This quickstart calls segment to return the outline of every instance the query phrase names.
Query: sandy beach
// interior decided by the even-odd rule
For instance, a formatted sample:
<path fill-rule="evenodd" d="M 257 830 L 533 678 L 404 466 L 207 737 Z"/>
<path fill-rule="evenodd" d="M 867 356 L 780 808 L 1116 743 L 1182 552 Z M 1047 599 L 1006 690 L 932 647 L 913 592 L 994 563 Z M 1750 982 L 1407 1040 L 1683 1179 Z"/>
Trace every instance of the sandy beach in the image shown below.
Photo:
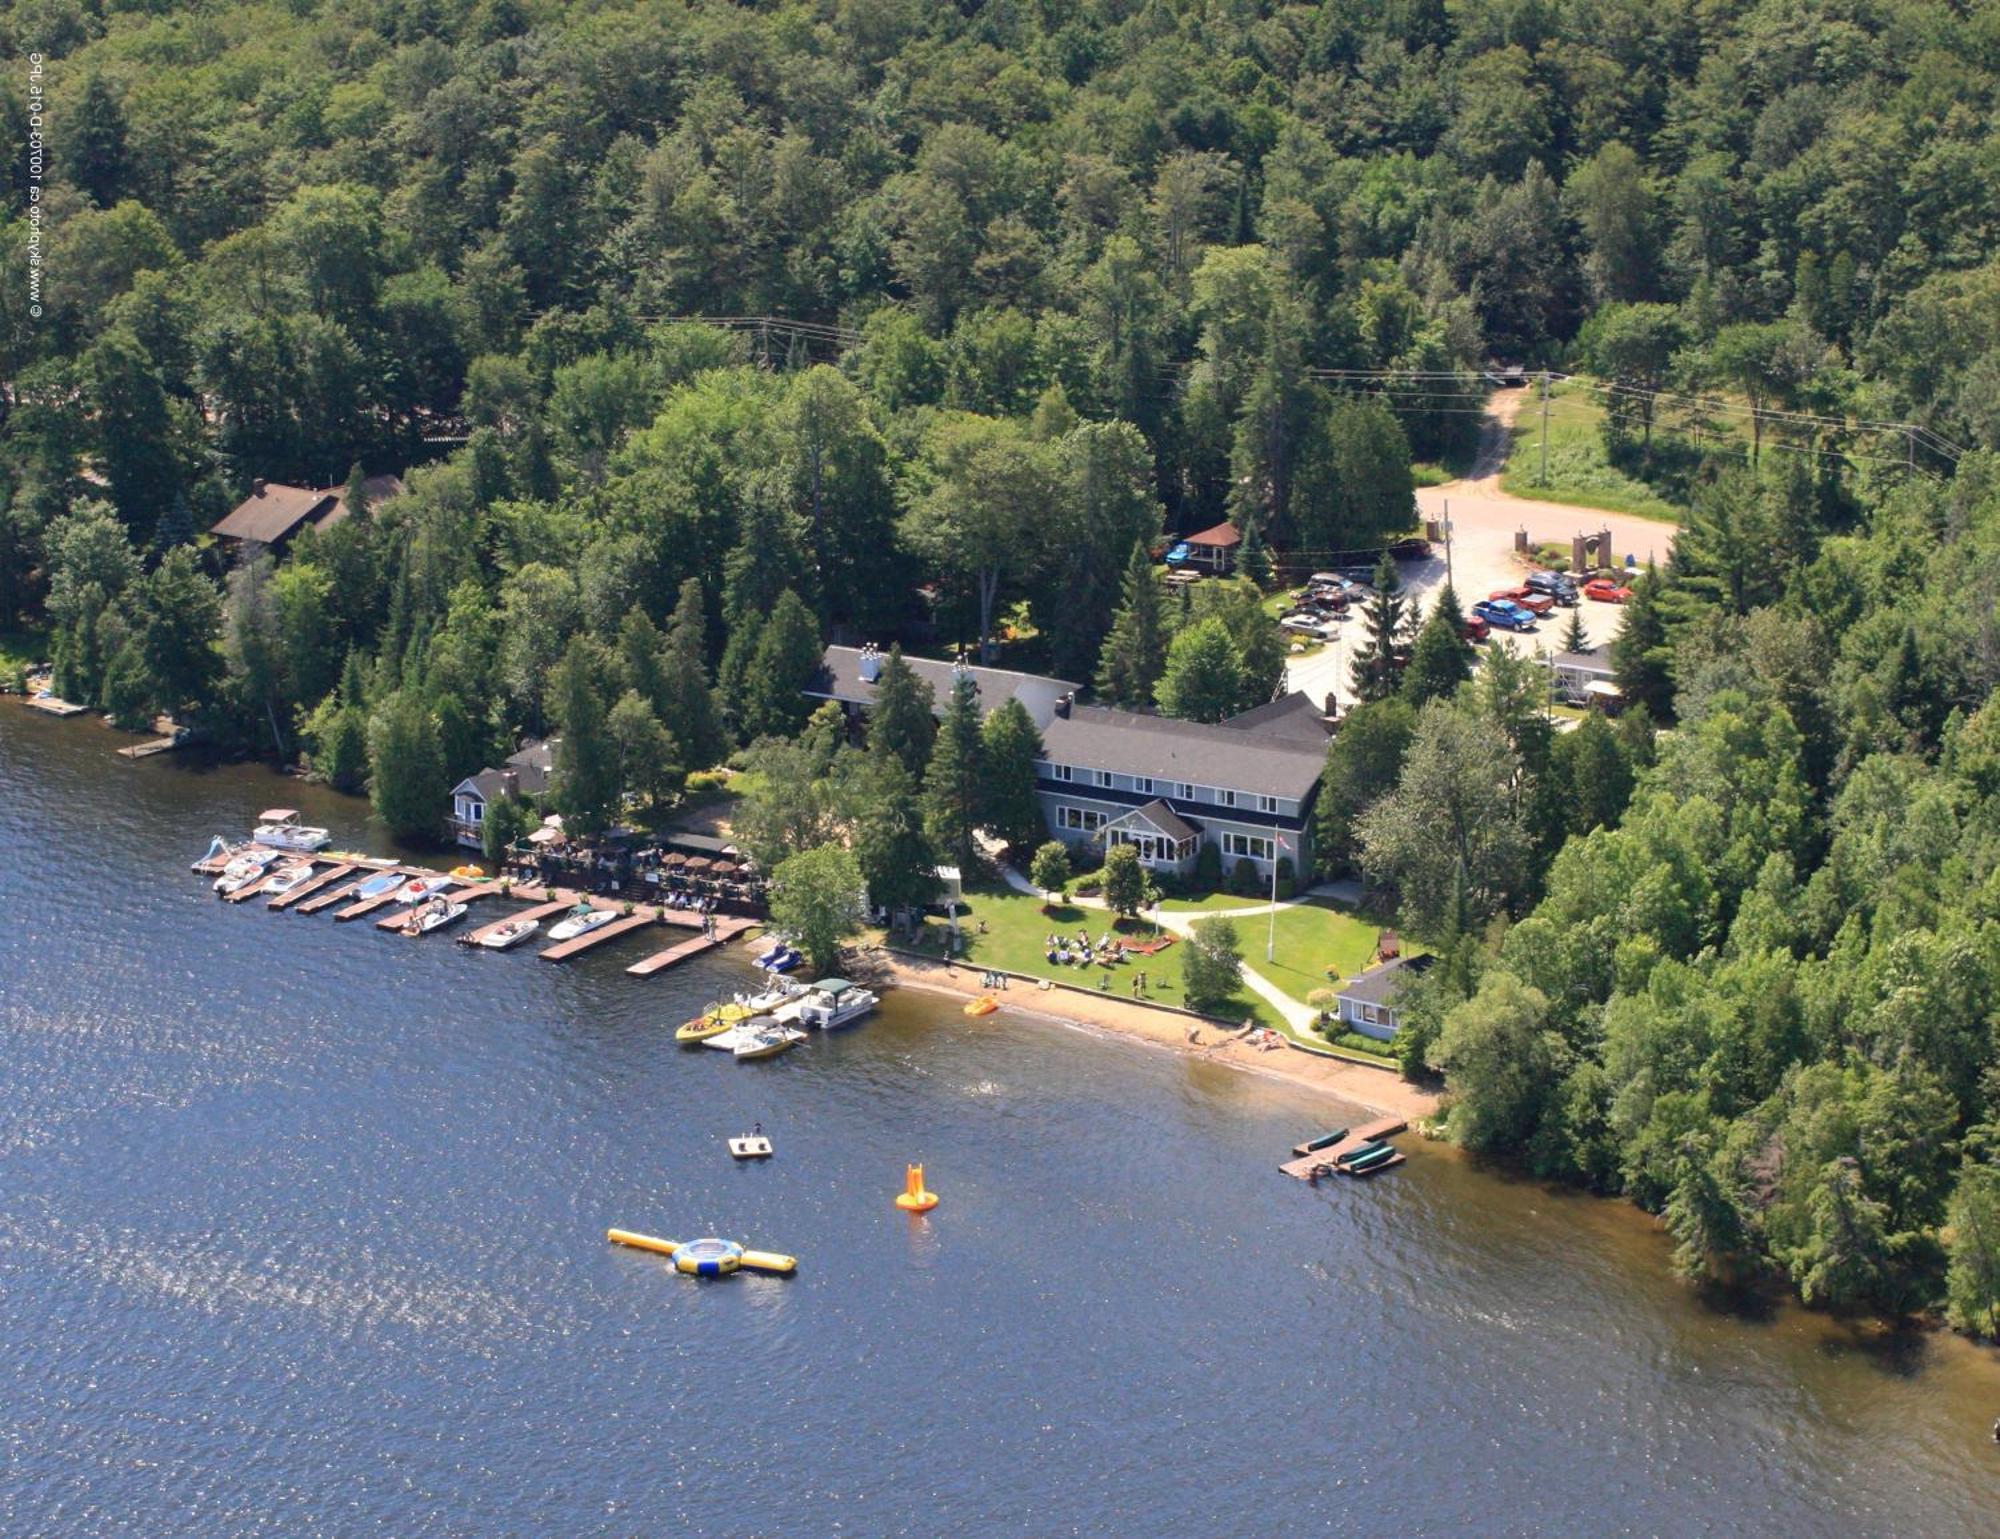
<path fill-rule="evenodd" d="M 1397 1115 L 1413 1121 L 1435 1114 L 1440 1097 L 1405 1081 L 1393 1071 L 1313 1054 L 1288 1046 L 1268 1050 L 1230 1039 L 1226 1029 L 1189 1015 L 1069 988 L 1039 988 L 1032 982 L 1016 977 L 1009 988 L 995 995 L 1003 1010 L 989 1019 L 1000 1020 L 1009 1012 L 1030 1014 L 1065 1024 L 1109 1031 L 1187 1056 L 1303 1086 L 1377 1113 Z M 876 949 L 866 952 L 865 961 L 900 985 L 964 999 L 992 992 L 981 985 L 981 969 L 913 958 Z M 1198 1028 L 1199 1042 L 1188 1041 L 1189 1026 Z"/>

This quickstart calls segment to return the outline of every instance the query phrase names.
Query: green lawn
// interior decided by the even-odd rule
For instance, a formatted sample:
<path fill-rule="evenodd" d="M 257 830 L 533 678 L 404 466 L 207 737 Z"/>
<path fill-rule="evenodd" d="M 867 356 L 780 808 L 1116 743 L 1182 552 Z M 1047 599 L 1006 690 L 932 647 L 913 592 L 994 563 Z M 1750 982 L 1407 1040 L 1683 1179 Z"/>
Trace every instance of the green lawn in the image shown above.
<path fill-rule="evenodd" d="M 1111 917 L 1106 911 L 1067 905 L 1045 909 L 1039 900 L 1012 890 L 979 886 L 964 895 L 970 912 L 958 916 L 964 949 L 958 958 L 962 965 L 991 968 L 1095 988 L 1106 970 L 1052 965 L 1045 960 L 1045 939 L 1052 931 L 1071 936 L 1086 928 L 1094 938 L 1102 934 Z M 1131 998 L 1131 979 L 1142 969 L 1148 978 L 1147 998 L 1162 1004 L 1185 1006 L 1181 967 L 1186 942 L 1177 940 L 1174 945 L 1149 957 L 1131 959 L 1110 969 L 1112 994 Z M 1250 1015 L 1261 1024 L 1282 1028 L 1284 1023 L 1273 1008 L 1246 989 L 1215 1012 L 1221 1019 L 1239 1021 Z M 914 949 L 941 954 L 948 928 L 943 920 L 928 919 Z M 1119 924 L 1119 933 L 1142 938 L 1152 933 L 1152 925 L 1140 921 Z M 1246 953 L 1250 950 L 1249 936 L 1238 926 Z"/>
<path fill-rule="evenodd" d="M 1251 907 L 1268 903 L 1268 892 L 1246 896 L 1226 891 L 1219 891 L 1200 898 L 1165 898 L 1160 905 L 1161 911 L 1179 913 L 1211 912 Z"/>
<path fill-rule="evenodd" d="M 45 631 L 0 631 L 0 687 L 11 687 L 31 664 L 45 659 L 49 652 L 49 638 Z"/>
<path fill-rule="evenodd" d="M 1275 961 L 1264 961 L 1270 921 L 1267 917 L 1244 917 L 1237 921 L 1247 964 L 1287 995 L 1303 1003 L 1312 991 L 1333 985 L 1325 970 L 1332 966 L 1344 980 L 1365 969 L 1373 956 L 1382 925 L 1328 901 L 1317 898 L 1279 911 L 1275 927 Z"/>
<path fill-rule="evenodd" d="M 1682 513 L 1648 486 L 1609 463 L 1602 436 L 1603 409 L 1589 393 L 1573 385 L 1557 385 L 1552 391 L 1548 415 L 1548 482 L 1541 482 L 1541 411 L 1538 399 L 1525 401 L 1517 418 L 1510 454 L 1501 479 L 1502 490 L 1514 496 L 1568 503 L 1678 524 Z"/>

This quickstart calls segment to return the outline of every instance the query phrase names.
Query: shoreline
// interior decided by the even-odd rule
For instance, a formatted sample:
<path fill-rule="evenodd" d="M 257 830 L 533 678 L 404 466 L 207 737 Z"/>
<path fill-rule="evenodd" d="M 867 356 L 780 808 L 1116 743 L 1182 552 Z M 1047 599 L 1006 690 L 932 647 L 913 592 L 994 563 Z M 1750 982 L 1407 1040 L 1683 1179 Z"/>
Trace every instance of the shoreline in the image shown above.
<path fill-rule="evenodd" d="M 1225 1028 L 1199 1017 L 1138 1004 L 1113 996 L 1100 997 L 1058 987 L 1041 989 L 1031 984 L 994 993 L 1002 1011 L 1030 1015 L 1073 1029 L 1095 1030 L 1167 1050 L 1180 1056 L 1278 1080 L 1378 1114 L 1399 1116 L 1413 1123 L 1437 1114 L 1441 1098 L 1406 1081 L 1391 1071 L 1312 1054 L 1289 1045 L 1266 1051 L 1232 1039 Z M 993 992 L 980 985 L 978 968 L 918 961 L 877 948 L 868 953 L 869 964 L 888 974 L 900 986 L 963 1001 Z M 1186 1033 L 1190 1024 L 1200 1029 L 1200 1043 L 1189 1043 Z"/>

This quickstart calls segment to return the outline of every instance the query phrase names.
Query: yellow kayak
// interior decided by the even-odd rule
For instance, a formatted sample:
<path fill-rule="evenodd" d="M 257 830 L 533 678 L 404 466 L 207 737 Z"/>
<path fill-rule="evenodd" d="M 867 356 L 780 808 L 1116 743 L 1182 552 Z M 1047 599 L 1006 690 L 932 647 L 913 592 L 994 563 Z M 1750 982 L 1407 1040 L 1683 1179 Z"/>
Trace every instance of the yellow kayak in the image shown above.
<path fill-rule="evenodd" d="M 749 1017 L 752 1012 L 747 1006 L 733 1003 L 725 1005 L 712 1005 L 701 1015 L 683 1024 L 675 1031 L 675 1040 L 683 1044 L 698 1043 L 732 1028 Z"/>

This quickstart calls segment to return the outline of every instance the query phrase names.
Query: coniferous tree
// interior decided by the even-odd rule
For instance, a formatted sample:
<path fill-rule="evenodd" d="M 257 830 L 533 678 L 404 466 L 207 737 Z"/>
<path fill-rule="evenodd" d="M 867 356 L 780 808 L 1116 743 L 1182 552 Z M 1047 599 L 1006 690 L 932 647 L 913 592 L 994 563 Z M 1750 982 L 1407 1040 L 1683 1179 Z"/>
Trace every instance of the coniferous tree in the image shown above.
<path fill-rule="evenodd" d="M 1113 704 L 1132 710 L 1151 704 L 1154 688 L 1164 670 L 1168 635 L 1153 566 L 1143 543 L 1135 543 L 1128 559 L 1121 602 L 1102 650 L 1096 687 L 1099 694 Z"/>
<path fill-rule="evenodd" d="M 980 824 L 1004 844 L 1023 849 L 1044 839 L 1046 829 L 1036 790 L 1036 762 L 1044 752 L 1039 732 L 1019 699 L 1009 698 L 990 714 L 983 725 Z"/>
<path fill-rule="evenodd" d="M 928 763 L 936 733 L 935 693 L 930 684 L 916 673 L 903 656 L 900 646 L 892 646 L 882 663 L 868 717 L 867 742 L 872 751 L 893 753 L 912 777 L 920 776 Z"/>
<path fill-rule="evenodd" d="M 620 625 L 617 644 L 619 668 L 625 689 L 636 693 L 658 719 L 671 709 L 664 641 L 659 631 L 640 606 L 634 605 L 629 609 Z"/>
<path fill-rule="evenodd" d="M 1252 519 L 1245 527 L 1238 551 L 1237 571 L 1256 586 L 1261 593 L 1269 589 L 1274 581 L 1274 571 L 1270 555 L 1263 542 L 1260 523 Z"/>
<path fill-rule="evenodd" d="M 823 653 L 818 626 L 810 611 L 796 593 L 788 589 L 782 593 L 762 630 L 744 685 L 744 716 L 750 735 L 787 736 L 797 731 L 811 713 L 812 702 L 802 693 L 822 663 Z"/>
<path fill-rule="evenodd" d="M 979 817 L 983 782 L 983 748 L 977 688 L 969 669 L 957 669 L 935 740 L 924 784 L 925 831 L 940 858 L 957 863 L 963 869 L 971 866 L 975 853 L 973 834 Z"/>
<path fill-rule="evenodd" d="M 1416 712 L 1400 696 L 1358 705 L 1348 711 L 1328 744 L 1326 766 L 1315 808 L 1314 858 L 1322 874 L 1338 875 L 1358 869 L 1359 843 L 1355 822 L 1378 798 L 1394 789 L 1415 730 Z"/>
<path fill-rule="evenodd" d="M 617 816 L 623 790 L 618 745 L 610 732 L 602 679 L 606 667 L 599 645 L 581 633 L 575 635 L 550 677 L 549 690 L 553 713 L 560 735 L 555 744 L 551 793 L 564 815 L 567 832 L 590 835 L 608 826 Z"/>
<path fill-rule="evenodd" d="M 444 817 L 449 785 L 435 717 L 428 704 L 415 690 L 399 690 L 381 703 L 370 718 L 367 732 L 370 773 L 370 798 L 375 812 L 395 837 L 406 839 L 433 839 Z"/>
<path fill-rule="evenodd" d="M 157 568 L 136 586 L 136 638 L 157 708 L 177 716 L 190 706 L 207 705 L 221 665 L 214 647 L 221 620 L 221 598 L 213 583 L 201 574 L 188 546 L 169 551 Z"/>
<path fill-rule="evenodd" d="M 85 81 L 63 135 L 64 153 L 68 178 L 100 208 L 109 209 L 118 201 L 128 169 L 127 126 L 122 106 L 101 75 L 92 72 Z"/>
<path fill-rule="evenodd" d="M 1414 707 L 1420 708 L 1431 699 L 1448 697 L 1471 677 L 1471 667 L 1459 622 L 1454 621 L 1442 597 L 1420 628 L 1400 684 L 1401 695 Z"/>
<path fill-rule="evenodd" d="M 649 806 L 656 807 L 679 792 L 684 778 L 678 747 L 645 699 L 636 690 L 627 689 L 610 711 L 605 725 L 616 750 L 621 782 L 626 790 L 643 795 Z"/>
<path fill-rule="evenodd" d="M 177 488 L 156 523 L 150 542 L 150 551 L 156 557 L 175 547 L 193 543 L 196 533 L 193 515 L 184 490 Z"/>
<path fill-rule="evenodd" d="M 1404 661 L 1403 643 L 1407 622 L 1407 602 L 1394 561 L 1385 554 L 1377 564 L 1374 580 L 1374 591 L 1362 610 L 1366 638 L 1356 652 L 1351 669 L 1351 684 L 1359 700 L 1370 701 L 1386 698 L 1397 690 Z"/>
<path fill-rule="evenodd" d="M 1224 621 L 1212 616 L 1199 620 L 1177 634 L 1168 650 L 1166 668 L 1154 692 L 1158 705 L 1166 714 L 1197 722 L 1216 723 L 1237 712 L 1242 692 L 1242 665 L 1236 643 Z"/>
<path fill-rule="evenodd" d="M 1562 649 L 1569 653 L 1586 653 L 1590 651 L 1589 639 L 1582 617 L 1581 606 L 1571 609 L 1561 640 Z"/>
<path fill-rule="evenodd" d="M 870 753 L 860 774 L 858 810 L 851 831 L 852 849 L 872 904 L 892 911 L 914 909 L 930 901 L 938 890 L 937 857 L 926 834 L 923 807 L 916 782 L 898 755 L 887 751 Z"/>
<path fill-rule="evenodd" d="M 357 461 L 351 466 L 343 489 L 342 500 L 347 518 L 365 520 L 372 510 L 367 485 L 367 476 L 361 463 Z"/>
<path fill-rule="evenodd" d="M 1660 578 L 1650 560 L 1643 575 L 1632 585 L 1632 596 L 1624 607 L 1623 623 L 1612 645 L 1613 674 L 1627 703 L 1640 706 L 1657 722 L 1671 719 L 1673 696 L 1671 653 L 1665 623 L 1659 609 Z"/>
<path fill-rule="evenodd" d="M 689 577 L 682 585 L 666 639 L 661 678 L 663 693 L 656 713 L 681 750 L 687 769 L 699 769 L 714 764 L 723 754 L 723 731 L 715 692 L 710 685 L 706 659 L 706 617 L 699 580 Z"/>

